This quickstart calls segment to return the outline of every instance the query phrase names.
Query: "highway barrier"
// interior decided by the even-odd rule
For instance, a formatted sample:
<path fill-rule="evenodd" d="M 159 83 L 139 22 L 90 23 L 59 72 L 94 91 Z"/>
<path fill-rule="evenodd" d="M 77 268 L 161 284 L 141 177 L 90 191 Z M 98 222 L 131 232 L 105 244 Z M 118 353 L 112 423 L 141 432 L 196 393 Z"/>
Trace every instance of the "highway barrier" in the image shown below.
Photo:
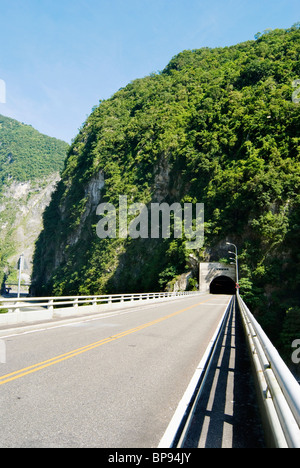
<path fill-rule="evenodd" d="M 184 296 L 204 294 L 197 291 L 178 291 L 176 292 L 163 292 L 145 293 L 123 294 L 106 295 L 76 296 L 41 297 L 35 298 L 31 297 L 23 298 L 1 298 L 0 305 L 0 326 L 14 324 L 50 320 L 54 318 L 69 317 L 103 312 L 115 309 L 121 309 L 135 307 L 153 302 L 158 302 L 182 298 Z"/>
<path fill-rule="evenodd" d="M 300 386 L 272 343 L 256 320 L 239 294 L 237 294 L 237 299 L 242 318 L 252 362 L 260 407 L 262 412 L 268 446 L 280 448 L 300 448 Z"/>

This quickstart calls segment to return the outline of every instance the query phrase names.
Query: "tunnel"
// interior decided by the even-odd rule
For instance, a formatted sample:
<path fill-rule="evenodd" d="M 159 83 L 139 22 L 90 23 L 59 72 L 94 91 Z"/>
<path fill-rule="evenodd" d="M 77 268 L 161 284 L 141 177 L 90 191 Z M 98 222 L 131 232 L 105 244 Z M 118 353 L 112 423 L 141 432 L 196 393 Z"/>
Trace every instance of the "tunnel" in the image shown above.
<path fill-rule="evenodd" d="M 213 294 L 226 294 L 231 295 L 236 294 L 235 282 L 230 278 L 226 276 L 218 276 L 211 282 L 210 287 L 210 293 Z"/>

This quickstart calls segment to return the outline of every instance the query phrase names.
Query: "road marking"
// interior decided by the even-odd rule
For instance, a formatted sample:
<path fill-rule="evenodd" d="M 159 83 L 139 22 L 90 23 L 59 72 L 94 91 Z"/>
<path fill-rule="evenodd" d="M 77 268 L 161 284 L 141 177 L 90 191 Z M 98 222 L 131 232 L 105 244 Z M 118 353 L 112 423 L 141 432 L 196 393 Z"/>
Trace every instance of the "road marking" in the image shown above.
<path fill-rule="evenodd" d="M 168 319 L 207 302 L 211 300 L 211 297 L 210 299 L 203 301 L 191 306 L 185 308 L 173 313 L 139 326 L 119 333 L 90 344 L 57 356 L 49 359 L 7 374 L 0 377 L 0 385 L 7 383 L 27 375 L 38 371 L 81 354 L 101 346 L 110 342 L 114 341 L 131 334 L 156 324 Z"/>

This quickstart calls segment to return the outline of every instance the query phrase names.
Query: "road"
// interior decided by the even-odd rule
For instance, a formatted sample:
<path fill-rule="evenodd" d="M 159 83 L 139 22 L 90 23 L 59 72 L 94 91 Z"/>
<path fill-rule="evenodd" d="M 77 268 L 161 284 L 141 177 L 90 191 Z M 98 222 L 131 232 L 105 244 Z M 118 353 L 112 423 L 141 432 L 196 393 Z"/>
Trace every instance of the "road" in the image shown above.
<path fill-rule="evenodd" d="M 66 447 L 151 448 L 157 446 L 183 395 L 229 301 L 231 296 L 215 295 L 199 295 L 130 309 L 115 311 L 98 316 L 0 331 L 0 339 L 4 341 L 6 349 L 6 364 L 0 363 L 0 447 Z"/>

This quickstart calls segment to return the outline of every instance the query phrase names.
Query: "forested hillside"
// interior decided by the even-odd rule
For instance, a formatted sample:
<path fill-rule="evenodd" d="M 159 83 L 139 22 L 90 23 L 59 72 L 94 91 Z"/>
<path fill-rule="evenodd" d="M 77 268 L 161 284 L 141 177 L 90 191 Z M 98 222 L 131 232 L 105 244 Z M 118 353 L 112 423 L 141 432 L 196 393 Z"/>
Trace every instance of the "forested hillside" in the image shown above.
<path fill-rule="evenodd" d="M 0 247 L 0 284 L 3 282 L 4 274 L 12 279 L 16 279 L 15 263 L 20 253 L 25 253 L 28 266 L 32 258 L 35 241 L 42 227 L 42 214 L 45 207 L 50 201 L 51 194 L 62 170 L 68 147 L 67 143 L 47 136 L 40 133 L 29 125 L 23 124 L 13 119 L 0 115 L 0 226 L 1 230 Z"/>
<path fill-rule="evenodd" d="M 35 256 L 34 277 L 36 291 L 41 294 L 82 294 L 155 290 L 164 287 L 167 281 L 189 268 L 189 254 L 197 255 L 198 260 L 219 259 L 226 239 L 238 245 L 240 254 L 241 292 L 272 338 L 290 347 L 291 336 L 299 337 L 300 327 L 300 253 L 299 249 L 300 181 L 300 106 L 292 97 L 294 80 L 300 79 L 300 30 L 298 24 L 287 30 L 267 31 L 256 36 L 255 40 L 224 48 L 183 51 L 173 58 L 162 72 L 131 82 L 112 97 L 96 106 L 71 146 L 62 178 L 44 217 L 45 228 L 38 240 Z M 205 204 L 205 243 L 202 250 L 189 252 L 185 247 L 185 239 L 99 239 L 96 234 L 96 206 L 103 200 L 118 206 L 118 195 L 127 195 L 130 202 L 201 202 Z"/>
<path fill-rule="evenodd" d="M 23 124 L 13 119 L 0 115 L 0 176 L 1 180 L 0 191 L 6 185 L 7 180 L 11 179 L 22 182 L 30 180 L 40 179 L 54 172 L 59 172 L 62 168 L 68 146 L 67 143 L 40 133 L 30 125 Z"/>

